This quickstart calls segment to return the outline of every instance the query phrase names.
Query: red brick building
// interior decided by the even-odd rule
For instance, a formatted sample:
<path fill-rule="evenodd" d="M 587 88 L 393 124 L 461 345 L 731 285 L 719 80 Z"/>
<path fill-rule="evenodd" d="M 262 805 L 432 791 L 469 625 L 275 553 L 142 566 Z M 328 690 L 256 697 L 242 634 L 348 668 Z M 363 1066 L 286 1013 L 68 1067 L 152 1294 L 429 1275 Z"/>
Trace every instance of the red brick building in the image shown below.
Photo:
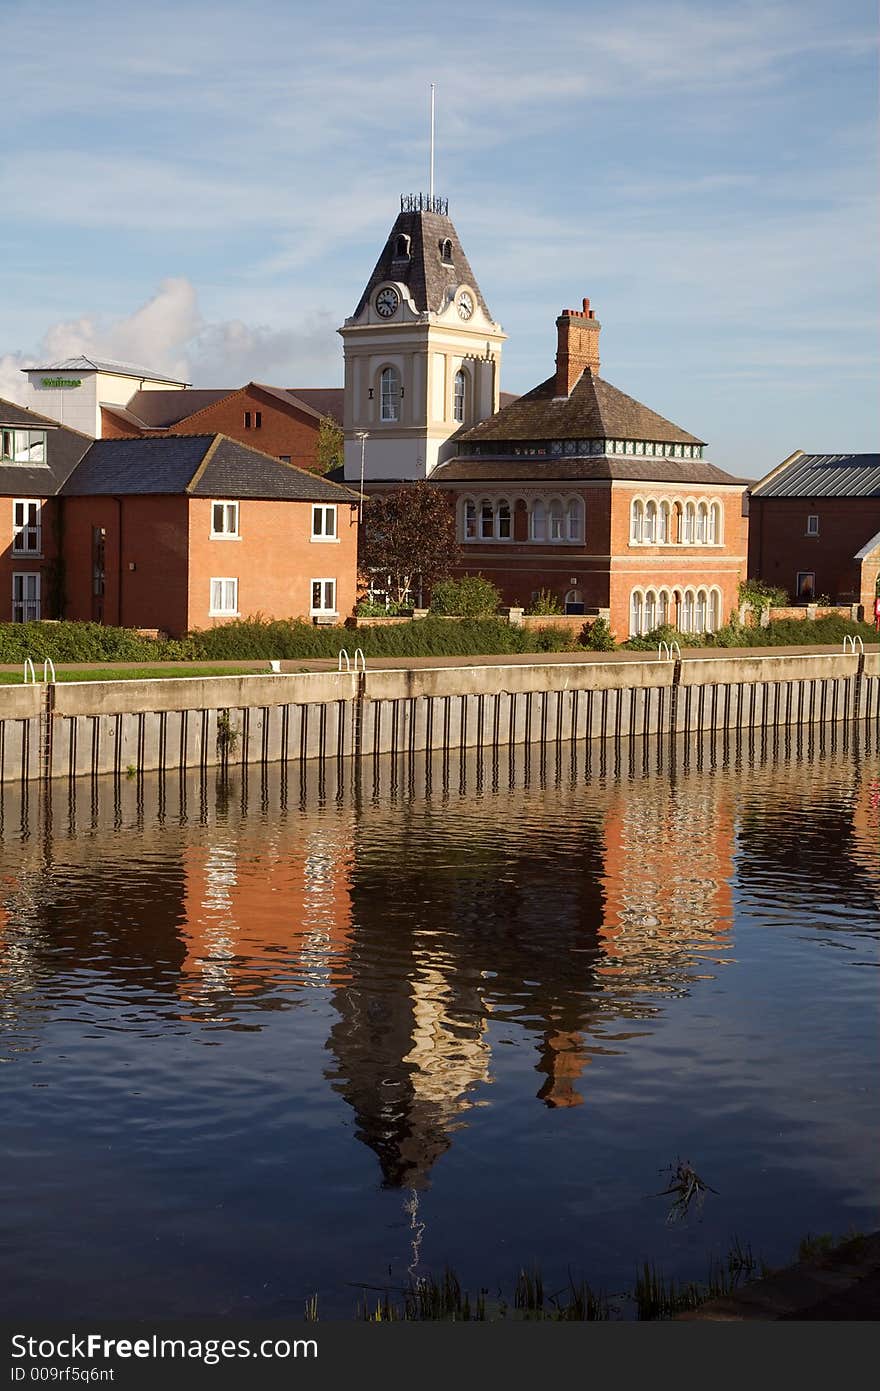
<path fill-rule="evenodd" d="M 221 434 L 296 466 L 313 471 L 317 467 L 316 451 L 322 421 L 327 418 L 341 425 L 343 389 L 304 389 L 302 394 L 252 381 L 239 389 L 138 389 L 125 406 L 101 405 L 101 434 L 102 438 L 155 437 L 162 434 Z"/>
<path fill-rule="evenodd" d="M 738 582 L 746 576 L 748 524 L 744 515 L 744 484 L 703 459 L 704 442 L 617 389 L 599 376 L 599 325 L 586 299 L 582 311 L 564 311 L 557 321 L 556 373 L 531 391 L 455 437 L 457 456 L 435 469 L 430 481 L 454 493 L 465 573 L 482 573 L 499 587 L 506 603 L 527 606 L 541 590 L 548 590 L 568 613 L 607 612 L 618 640 L 671 622 L 685 632 L 711 631 L 723 624 L 736 607 Z"/>
<path fill-rule="evenodd" d="M 8 402 L 0 402 L 4 456 L 0 464 L 0 505 L 6 513 L 5 534 L 0 530 L 5 580 L 0 575 L 0 622 L 60 617 L 163 630 L 173 636 L 256 613 L 275 618 L 299 617 L 319 622 L 338 622 L 352 611 L 356 598 L 358 497 L 352 491 L 214 433 L 96 441 Z"/>
<path fill-rule="evenodd" d="M 787 590 L 795 601 L 805 602 L 825 595 L 833 604 L 861 603 L 870 616 L 880 571 L 880 454 L 808 454 L 797 450 L 750 491 L 749 575 Z"/>

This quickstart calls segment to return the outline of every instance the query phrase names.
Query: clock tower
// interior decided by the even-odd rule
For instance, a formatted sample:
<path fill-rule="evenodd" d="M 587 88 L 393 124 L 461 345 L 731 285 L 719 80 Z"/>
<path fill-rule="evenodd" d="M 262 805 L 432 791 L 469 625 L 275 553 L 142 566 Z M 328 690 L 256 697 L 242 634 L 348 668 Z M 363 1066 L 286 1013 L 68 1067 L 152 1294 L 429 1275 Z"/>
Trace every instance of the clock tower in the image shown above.
<path fill-rule="evenodd" d="M 364 481 L 386 483 L 424 479 L 450 454 L 449 440 L 459 429 L 477 424 L 498 410 L 501 348 L 506 335 L 492 318 L 448 215 L 447 200 L 420 194 L 401 197 L 401 209 L 353 315 L 339 328 L 344 344 L 345 370 L 344 416 L 346 481 L 359 481 L 363 432 L 369 436 L 364 453 Z"/>

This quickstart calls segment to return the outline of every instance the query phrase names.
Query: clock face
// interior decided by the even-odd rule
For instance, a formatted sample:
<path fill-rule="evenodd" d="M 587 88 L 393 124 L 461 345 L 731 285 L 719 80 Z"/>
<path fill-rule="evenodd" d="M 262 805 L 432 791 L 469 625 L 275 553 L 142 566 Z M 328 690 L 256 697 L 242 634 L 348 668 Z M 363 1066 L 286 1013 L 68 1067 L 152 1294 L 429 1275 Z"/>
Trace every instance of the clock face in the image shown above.
<path fill-rule="evenodd" d="M 375 305 L 377 312 L 383 317 L 390 317 L 395 313 L 400 301 L 397 293 L 392 287 L 385 287 L 376 295 Z"/>
<path fill-rule="evenodd" d="M 462 319 L 466 320 L 470 318 L 474 309 L 474 304 L 471 295 L 466 291 L 462 291 L 459 296 L 457 305 L 459 315 Z"/>

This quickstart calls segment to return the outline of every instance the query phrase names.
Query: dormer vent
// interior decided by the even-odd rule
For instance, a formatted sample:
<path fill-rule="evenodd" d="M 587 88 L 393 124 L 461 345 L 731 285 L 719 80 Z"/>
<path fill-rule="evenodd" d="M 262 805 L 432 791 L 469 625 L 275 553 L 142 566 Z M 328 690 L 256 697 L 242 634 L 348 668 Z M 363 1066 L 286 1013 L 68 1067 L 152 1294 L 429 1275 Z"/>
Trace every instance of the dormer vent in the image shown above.
<path fill-rule="evenodd" d="M 410 237 L 405 234 L 398 234 L 395 238 L 393 252 L 394 260 L 410 259 Z"/>
<path fill-rule="evenodd" d="M 453 248 L 451 239 L 446 238 L 440 241 L 440 258 L 442 263 L 448 265 L 453 265 Z"/>

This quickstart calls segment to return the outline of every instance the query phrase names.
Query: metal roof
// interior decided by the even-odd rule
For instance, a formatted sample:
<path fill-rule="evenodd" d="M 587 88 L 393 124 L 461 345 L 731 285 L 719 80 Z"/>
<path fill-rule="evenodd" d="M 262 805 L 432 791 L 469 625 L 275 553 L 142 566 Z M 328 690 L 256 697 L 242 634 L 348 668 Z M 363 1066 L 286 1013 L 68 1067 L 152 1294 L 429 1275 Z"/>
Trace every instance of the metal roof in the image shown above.
<path fill-rule="evenodd" d="M 92 359 L 84 355 L 80 355 L 57 362 L 20 369 L 25 372 L 40 371 L 49 372 L 98 371 L 150 380 L 189 385 L 181 379 L 172 377 L 138 365 L 109 359 Z"/>
<path fill-rule="evenodd" d="M 873 497 L 880 496 L 880 453 L 866 454 L 800 454 L 789 463 L 779 467 L 751 490 L 754 497 Z"/>

